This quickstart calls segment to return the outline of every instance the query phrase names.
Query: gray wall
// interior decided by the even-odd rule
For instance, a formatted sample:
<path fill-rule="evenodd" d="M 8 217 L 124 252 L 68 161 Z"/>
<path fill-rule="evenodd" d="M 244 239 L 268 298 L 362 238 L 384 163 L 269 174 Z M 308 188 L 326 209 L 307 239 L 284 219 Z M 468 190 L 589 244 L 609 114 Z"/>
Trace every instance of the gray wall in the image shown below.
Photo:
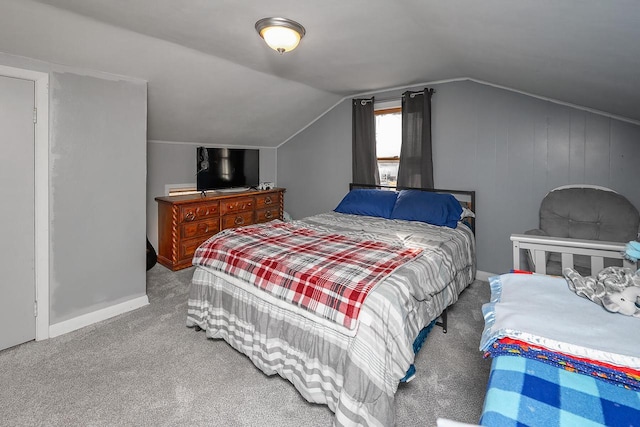
<path fill-rule="evenodd" d="M 50 320 L 52 324 L 146 294 L 145 253 L 144 232 L 145 228 L 146 130 L 146 85 L 122 81 L 112 81 L 69 73 L 53 72 L 50 83 L 51 125 L 50 135 L 51 199 L 51 245 Z"/>
<path fill-rule="evenodd" d="M 549 190 L 561 185 L 583 183 L 609 187 L 624 195 L 640 209 L 640 126 L 502 89 L 469 81 L 436 84 L 433 101 L 434 178 L 436 187 L 475 190 L 477 198 L 477 238 L 478 266 L 480 270 L 496 273 L 505 272 L 511 267 L 511 250 L 509 235 L 537 227 L 539 203 Z M 350 102 L 346 100 L 333 110 L 278 149 L 278 179 L 281 186 L 287 187 L 286 209 L 299 217 L 333 209 L 347 190 L 350 178 L 351 146 L 351 119 Z M 383 100 L 399 96 L 400 91 L 376 94 L 376 99 Z"/>
<path fill-rule="evenodd" d="M 146 83 L 139 80 L 127 79 L 96 72 L 81 71 L 44 62 L 0 53 L 0 64 L 50 73 L 49 90 L 49 140 L 50 268 L 50 325 L 123 302 L 146 294 L 145 253 L 144 233 L 145 228 L 146 120 Z"/>
<path fill-rule="evenodd" d="M 286 188 L 285 209 L 293 218 L 297 219 L 335 208 L 347 191 L 352 174 L 351 151 L 351 103 L 345 100 L 291 140 L 277 149 L 278 164 L 277 177 L 279 186 Z"/>
<path fill-rule="evenodd" d="M 180 184 L 195 183 L 196 165 L 196 149 L 197 145 L 185 143 L 173 143 L 149 141 L 147 145 L 147 195 L 146 200 L 147 234 L 149 240 L 157 251 L 158 231 L 157 221 L 158 215 L 156 197 L 165 195 L 165 186 L 171 184 Z M 276 177 L 276 152 L 274 148 L 266 149 L 260 148 L 260 182 L 270 181 L 275 183 Z"/>

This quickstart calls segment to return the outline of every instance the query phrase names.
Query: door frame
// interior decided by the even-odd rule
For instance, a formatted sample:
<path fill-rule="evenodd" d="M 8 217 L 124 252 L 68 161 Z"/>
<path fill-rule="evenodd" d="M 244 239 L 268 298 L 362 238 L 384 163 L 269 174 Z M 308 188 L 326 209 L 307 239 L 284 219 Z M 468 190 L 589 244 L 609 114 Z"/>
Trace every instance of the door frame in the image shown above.
<path fill-rule="evenodd" d="M 35 85 L 35 95 L 34 104 L 37 111 L 37 121 L 35 125 L 34 160 L 35 198 L 34 202 L 35 234 L 34 250 L 35 260 L 35 292 L 37 312 L 35 336 L 37 340 L 49 339 L 49 288 L 50 284 L 49 267 L 50 258 L 49 249 L 49 74 L 42 72 L 0 65 L 0 75 L 10 77 L 33 81 Z"/>

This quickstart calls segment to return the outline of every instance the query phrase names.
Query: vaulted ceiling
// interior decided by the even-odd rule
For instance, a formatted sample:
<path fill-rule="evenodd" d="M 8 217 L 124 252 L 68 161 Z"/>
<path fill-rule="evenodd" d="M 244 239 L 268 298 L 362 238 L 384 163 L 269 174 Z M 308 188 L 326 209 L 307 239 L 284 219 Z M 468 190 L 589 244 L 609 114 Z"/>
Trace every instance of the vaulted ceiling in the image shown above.
<path fill-rule="evenodd" d="M 640 5 L 637 0 L 401 0 L 327 0 L 321 1 L 269 0 L 0 0 L 0 52 L 30 57 L 64 65 L 141 78 L 148 81 L 148 139 L 155 140 L 272 147 L 286 140 L 345 96 L 411 84 L 468 77 L 640 121 Z M 284 16 L 304 24 L 307 34 L 296 51 L 281 55 L 268 48 L 254 30 L 255 21 L 268 16 Z"/>

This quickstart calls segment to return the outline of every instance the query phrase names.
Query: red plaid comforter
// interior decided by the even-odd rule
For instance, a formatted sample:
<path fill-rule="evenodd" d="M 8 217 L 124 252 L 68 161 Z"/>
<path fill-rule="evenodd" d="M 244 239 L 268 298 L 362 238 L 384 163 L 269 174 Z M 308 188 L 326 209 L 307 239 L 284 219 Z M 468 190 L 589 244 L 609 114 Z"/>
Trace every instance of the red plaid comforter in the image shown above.
<path fill-rule="evenodd" d="M 193 263 L 223 272 L 248 282 L 280 299 L 284 300 L 351 329 L 355 327 L 360 308 L 368 293 L 374 286 L 400 266 L 418 256 L 423 250 L 390 245 L 385 243 L 317 231 L 291 223 L 273 222 L 266 224 L 222 231 L 199 247 L 194 254 Z"/>

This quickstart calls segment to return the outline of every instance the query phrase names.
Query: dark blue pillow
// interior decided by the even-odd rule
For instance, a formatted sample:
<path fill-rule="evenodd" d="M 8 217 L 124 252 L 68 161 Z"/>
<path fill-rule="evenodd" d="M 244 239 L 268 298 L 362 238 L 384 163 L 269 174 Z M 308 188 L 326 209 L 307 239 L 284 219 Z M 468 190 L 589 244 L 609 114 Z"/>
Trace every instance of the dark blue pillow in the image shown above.
<path fill-rule="evenodd" d="M 420 221 L 435 225 L 451 227 L 455 229 L 462 213 L 462 208 L 458 200 L 450 194 L 443 194 L 439 193 L 415 190 L 402 190 L 399 194 L 390 218 L 414 221 Z"/>
<path fill-rule="evenodd" d="M 349 191 L 334 211 L 336 212 L 348 214 L 373 216 L 378 217 L 389 218 L 394 207 L 398 193 L 394 191 L 381 190 L 375 189 L 356 189 Z"/>

